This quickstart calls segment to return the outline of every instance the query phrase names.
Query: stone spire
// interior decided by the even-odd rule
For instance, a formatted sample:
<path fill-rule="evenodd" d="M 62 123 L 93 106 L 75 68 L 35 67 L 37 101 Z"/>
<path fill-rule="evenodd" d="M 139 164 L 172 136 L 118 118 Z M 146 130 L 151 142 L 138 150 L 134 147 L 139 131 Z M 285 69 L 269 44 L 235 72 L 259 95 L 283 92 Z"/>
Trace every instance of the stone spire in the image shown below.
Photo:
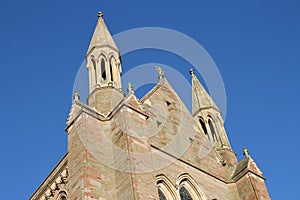
<path fill-rule="evenodd" d="M 192 70 L 191 68 L 190 73 L 192 77 L 192 113 L 193 115 L 201 110 L 209 108 L 212 108 L 217 110 L 220 111 L 220 110 L 216 105 L 212 99 L 202 85 L 196 76 L 193 69 Z"/>
<path fill-rule="evenodd" d="M 96 88 L 103 88 L 108 86 L 120 89 L 122 88 L 121 83 L 121 76 L 122 70 L 121 66 L 120 53 L 103 19 L 103 15 L 100 11 L 98 14 L 98 21 L 93 34 L 87 53 L 86 58 L 87 66 L 89 73 L 89 90 L 91 94 Z"/>
<path fill-rule="evenodd" d="M 104 46 L 108 46 L 114 48 L 115 50 L 119 50 L 118 49 L 107 27 L 104 21 L 102 12 L 99 12 L 98 15 L 98 21 L 92 37 L 87 53 L 88 55 L 92 49 L 96 47 Z"/>
<path fill-rule="evenodd" d="M 99 112 L 104 116 L 109 115 L 112 110 L 121 102 L 124 97 L 124 94 L 122 90 L 121 79 L 122 70 L 121 66 L 120 53 L 103 19 L 103 15 L 100 11 L 98 14 L 98 21 L 93 34 L 86 57 L 87 68 L 89 73 L 89 95 L 87 99 L 88 105 L 95 108 Z"/>

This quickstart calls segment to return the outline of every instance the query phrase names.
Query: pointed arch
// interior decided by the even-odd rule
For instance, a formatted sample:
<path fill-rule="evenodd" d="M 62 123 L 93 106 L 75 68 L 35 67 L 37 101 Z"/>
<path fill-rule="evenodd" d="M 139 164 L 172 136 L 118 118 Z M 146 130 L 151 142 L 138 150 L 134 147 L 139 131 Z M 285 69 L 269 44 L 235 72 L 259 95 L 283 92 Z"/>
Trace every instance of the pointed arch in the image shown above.
<path fill-rule="evenodd" d="M 90 91 L 95 87 L 96 83 L 96 75 L 95 68 L 97 63 L 95 58 L 92 54 L 91 57 L 88 59 L 86 59 L 87 63 L 88 72 L 89 76 L 89 87 Z"/>
<path fill-rule="evenodd" d="M 66 192 L 64 191 L 60 191 L 58 195 L 57 200 L 67 200 L 67 196 L 68 196 Z"/>
<path fill-rule="evenodd" d="M 215 124 L 215 122 L 211 116 L 209 114 L 208 119 L 208 124 L 210 131 L 213 141 L 219 141 L 219 137 Z"/>
<path fill-rule="evenodd" d="M 171 182 L 168 178 L 163 175 L 158 175 L 156 178 L 158 193 L 160 200 L 173 200 L 177 199 L 176 196 L 176 191 Z"/>
<path fill-rule="evenodd" d="M 201 193 L 201 189 L 195 180 L 188 174 L 181 174 L 177 179 L 176 186 L 177 184 L 179 195 L 181 198 L 181 200 L 205 200 L 205 198 L 202 192 Z"/>
<path fill-rule="evenodd" d="M 109 60 L 109 65 L 110 77 L 110 81 L 116 81 L 117 77 L 116 76 L 116 72 L 117 74 L 115 67 L 116 60 L 114 56 L 115 55 L 112 55 Z"/>
<path fill-rule="evenodd" d="M 104 58 L 101 58 L 100 65 L 100 67 L 101 71 L 100 69 L 101 79 L 106 80 L 107 76 L 106 71 L 106 66 Z"/>
<path fill-rule="evenodd" d="M 204 133 L 207 137 L 210 141 L 210 137 L 207 130 L 205 121 L 204 120 L 202 117 L 199 117 L 199 122 Z"/>
<path fill-rule="evenodd" d="M 97 70 L 98 69 L 97 77 L 99 77 L 98 80 L 100 79 L 101 80 L 106 80 L 107 78 L 107 59 L 106 55 L 102 52 L 101 52 L 98 57 L 99 62 L 98 66 Z"/>
<path fill-rule="evenodd" d="M 97 84 L 97 65 L 96 61 L 94 57 L 92 57 L 91 60 L 92 65 L 93 75 L 94 83 Z"/>
<path fill-rule="evenodd" d="M 158 187 L 158 190 L 159 200 L 167 200 L 167 198 L 164 193 L 160 187 Z"/>
<path fill-rule="evenodd" d="M 225 147 L 231 149 L 231 147 L 225 130 L 224 126 L 224 122 L 221 115 L 217 115 L 215 125 L 217 131 L 217 135 L 219 138 L 221 144 L 220 144 L 223 149 Z"/>
<path fill-rule="evenodd" d="M 98 60 L 101 60 L 99 59 L 104 58 L 107 63 L 107 54 L 103 51 L 102 50 L 98 56 Z"/>

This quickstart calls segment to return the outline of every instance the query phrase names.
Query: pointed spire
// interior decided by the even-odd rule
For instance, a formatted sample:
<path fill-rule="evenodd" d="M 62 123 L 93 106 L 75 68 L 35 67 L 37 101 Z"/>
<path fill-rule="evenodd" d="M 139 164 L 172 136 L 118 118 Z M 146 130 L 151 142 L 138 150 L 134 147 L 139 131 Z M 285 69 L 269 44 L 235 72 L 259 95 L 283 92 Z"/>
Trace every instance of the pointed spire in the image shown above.
<path fill-rule="evenodd" d="M 121 78 L 122 69 L 121 66 L 120 53 L 103 19 L 103 15 L 100 11 L 98 14 L 98 21 L 92 37 L 86 57 L 87 68 L 89 72 L 89 90 L 90 94 L 96 89 L 104 87 L 113 87 L 118 89 L 122 89 Z"/>
<path fill-rule="evenodd" d="M 103 46 L 109 46 L 115 49 L 115 50 L 119 50 L 118 49 L 107 27 L 104 21 L 102 12 L 99 12 L 98 15 L 98 21 L 92 37 L 87 53 L 88 54 L 94 47 Z"/>
<path fill-rule="evenodd" d="M 194 114 L 202 109 L 207 108 L 214 108 L 218 110 L 220 110 L 219 109 L 214 102 L 202 85 L 196 76 L 193 69 L 192 70 L 191 68 L 190 73 L 192 77 L 192 114 Z"/>

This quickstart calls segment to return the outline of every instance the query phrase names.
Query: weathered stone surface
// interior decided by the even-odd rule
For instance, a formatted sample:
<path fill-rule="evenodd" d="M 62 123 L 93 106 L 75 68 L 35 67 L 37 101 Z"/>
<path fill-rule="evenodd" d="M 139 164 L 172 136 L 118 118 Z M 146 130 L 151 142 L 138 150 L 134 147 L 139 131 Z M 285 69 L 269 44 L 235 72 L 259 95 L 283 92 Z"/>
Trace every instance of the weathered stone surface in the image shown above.
<path fill-rule="evenodd" d="M 261 200 L 270 199 L 262 173 L 247 151 L 245 151 L 245 159 L 238 163 L 236 156 L 229 143 L 220 111 L 192 72 L 193 94 L 193 114 L 189 112 L 175 91 L 164 77 L 163 70 L 157 67 L 159 81 L 155 87 L 151 90 L 140 100 L 135 96 L 131 85 L 129 85 L 129 94 L 127 98 L 120 89 L 121 83 L 120 77 L 121 71 L 120 65 L 114 61 L 106 59 L 106 80 L 101 79 L 102 74 L 96 72 L 101 69 L 98 62 L 102 54 L 118 56 L 118 50 L 114 43 L 101 16 L 100 18 L 88 52 L 87 59 L 97 59 L 96 64 L 93 68 L 90 62 L 88 67 L 90 78 L 90 92 L 87 106 L 79 101 L 79 95 L 75 93 L 73 104 L 68 119 L 66 130 L 68 134 L 68 153 L 46 179 L 32 196 L 30 200 L 57 200 L 65 196 L 72 200 L 82 199 L 89 200 L 123 200 L 127 199 L 146 200 L 159 200 L 158 189 L 164 194 L 167 199 L 180 200 L 180 190 L 183 186 L 193 199 L 206 200 L 210 199 L 227 200 Z M 107 42 L 103 46 L 100 42 L 108 38 Z"/>

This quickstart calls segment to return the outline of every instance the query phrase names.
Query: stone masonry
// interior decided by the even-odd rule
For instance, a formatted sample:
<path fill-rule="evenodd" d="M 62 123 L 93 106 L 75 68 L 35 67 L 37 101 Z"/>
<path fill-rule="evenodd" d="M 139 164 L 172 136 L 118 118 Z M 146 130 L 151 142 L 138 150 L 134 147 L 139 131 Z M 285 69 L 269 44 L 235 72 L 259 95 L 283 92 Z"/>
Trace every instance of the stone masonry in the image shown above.
<path fill-rule="evenodd" d="M 142 98 L 138 99 L 135 95 L 132 85 L 128 83 L 128 96 L 121 90 L 121 75 L 122 71 L 119 51 L 103 19 L 103 13 L 98 13 L 98 21 L 86 56 L 87 68 L 89 75 L 89 94 L 87 104 L 81 103 L 79 94 L 75 92 L 73 101 L 67 123 L 66 131 L 68 135 L 68 152 L 29 199 L 32 200 L 126 200 L 190 200 L 265 200 L 270 199 L 262 173 L 246 149 L 244 149 L 245 158 L 239 162 L 228 140 L 220 110 L 206 91 L 192 70 L 190 71 L 192 84 L 192 112 L 191 114 L 164 76 L 163 69 L 156 67 L 158 78 L 157 84 Z"/>

